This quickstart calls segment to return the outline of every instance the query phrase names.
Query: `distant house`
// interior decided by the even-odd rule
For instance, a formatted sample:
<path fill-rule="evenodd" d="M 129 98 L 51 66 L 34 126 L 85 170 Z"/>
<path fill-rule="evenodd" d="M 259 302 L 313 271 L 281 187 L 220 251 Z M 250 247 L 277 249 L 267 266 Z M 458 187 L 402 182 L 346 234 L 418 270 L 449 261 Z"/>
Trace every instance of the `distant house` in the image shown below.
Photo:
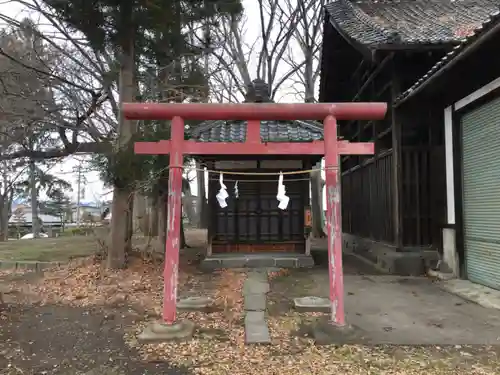
<path fill-rule="evenodd" d="M 31 226 L 33 221 L 32 217 L 31 206 L 27 205 L 15 205 L 12 210 L 13 214 L 11 216 L 9 220 L 9 226 Z M 62 223 L 60 217 L 39 213 L 38 216 L 44 225 L 56 226 L 60 226 Z"/>
<path fill-rule="evenodd" d="M 76 222 L 79 216 L 80 220 L 84 215 L 89 214 L 95 217 L 100 218 L 102 213 L 104 212 L 105 207 L 94 202 L 80 202 L 79 206 L 78 204 L 73 204 L 71 211 L 71 221 Z M 77 213 L 79 208 L 79 214 Z"/>

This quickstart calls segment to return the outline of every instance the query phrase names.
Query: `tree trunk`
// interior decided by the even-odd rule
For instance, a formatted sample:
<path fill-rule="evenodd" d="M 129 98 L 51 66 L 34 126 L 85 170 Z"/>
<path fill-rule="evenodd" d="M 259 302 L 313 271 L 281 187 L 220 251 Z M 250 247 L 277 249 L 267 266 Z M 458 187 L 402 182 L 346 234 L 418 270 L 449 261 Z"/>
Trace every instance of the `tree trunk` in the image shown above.
<path fill-rule="evenodd" d="M 160 196 L 159 200 L 158 209 L 158 237 L 161 249 L 163 250 L 163 253 L 165 253 L 166 240 L 167 218 L 168 212 L 167 207 L 167 203 L 168 195 L 164 195 Z"/>
<path fill-rule="evenodd" d="M 142 194 L 136 192 L 134 196 L 134 226 L 133 226 L 136 231 L 138 229 L 144 234 L 142 235 L 147 236 L 149 231 L 149 227 L 147 219 L 148 218 L 146 204 L 146 197 Z"/>
<path fill-rule="evenodd" d="M 321 170 L 319 169 L 310 174 L 311 190 L 311 203 L 312 225 L 312 231 L 313 237 L 318 238 L 326 237 L 323 228 L 323 219 L 322 196 L 322 185 Z M 316 165 L 315 169 L 318 167 Z"/>
<path fill-rule="evenodd" d="M 0 197 L 0 241 L 7 241 L 8 237 L 8 213 L 6 209 L 6 206 L 4 202 L 2 197 Z"/>
<path fill-rule="evenodd" d="M 181 218 L 180 236 L 180 249 L 187 248 L 189 247 L 186 241 L 185 230 L 183 221 Z"/>
<path fill-rule="evenodd" d="M 31 203 L 32 221 L 32 227 L 33 239 L 39 237 L 40 229 L 40 224 L 38 214 L 38 197 L 36 185 L 36 168 L 34 160 L 30 160 L 29 164 L 30 180 Z"/>
<path fill-rule="evenodd" d="M 123 268 L 126 264 L 126 253 L 131 250 L 131 224 L 133 217 L 133 191 L 131 186 L 123 187 L 120 188 L 115 185 L 113 193 L 111 229 L 111 245 L 108 250 L 107 265 L 110 268 Z M 121 24 L 119 30 L 121 41 L 121 56 L 119 82 L 120 103 L 133 101 L 135 92 L 135 58 L 134 43 L 135 27 L 133 23 L 133 2 L 124 2 L 120 10 L 122 15 Z M 134 132 L 134 122 L 125 119 L 122 112 L 119 116 L 117 149 L 119 149 L 127 146 Z"/>
<path fill-rule="evenodd" d="M 135 231 L 134 222 L 133 217 L 134 219 L 134 200 L 135 194 L 136 193 L 132 192 L 132 195 L 129 196 L 128 207 L 127 227 L 126 238 L 126 248 L 125 255 L 127 256 L 132 251 L 133 243 L 133 238 Z"/>
<path fill-rule="evenodd" d="M 149 220 L 149 224 L 150 230 L 149 232 L 151 237 L 154 237 L 158 236 L 159 232 L 159 205 L 160 197 L 152 197 L 154 198 L 150 198 L 149 217 L 150 216 Z"/>
<path fill-rule="evenodd" d="M 0 241 L 7 241 L 8 239 L 9 226 L 8 223 L 10 215 L 10 211 L 12 202 L 12 195 L 7 191 L 0 195 Z"/>

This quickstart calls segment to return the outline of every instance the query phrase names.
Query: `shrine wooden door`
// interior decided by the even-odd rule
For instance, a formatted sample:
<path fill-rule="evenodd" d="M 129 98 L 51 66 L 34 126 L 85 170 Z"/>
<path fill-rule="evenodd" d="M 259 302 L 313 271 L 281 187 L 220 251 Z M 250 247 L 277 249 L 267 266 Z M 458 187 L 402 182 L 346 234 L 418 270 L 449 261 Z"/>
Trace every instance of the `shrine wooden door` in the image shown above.
<path fill-rule="evenodd" d="M 212 252 L 273 252 L 280 251 L 301 252 L 305 251 L 304 224 L 305 191 L 303 181 L 295 181 L 286 183 L 287 195 L 291 198 L 286 210 L 279 209 L 276 197 L 277 191 L 277 179 L 268 182 L 257 178 L 257 175 L 244 178 L 238 181 L 238 198 L 234 194 L 234 181 L 225 182 L 229 195 L 226 208 L 221 208 L 215 200 L 213 206 L 213 233 Z M 215 195 L 219 191 L 216 184 L 212 190 L 211 199 L 215 199 Z"/>

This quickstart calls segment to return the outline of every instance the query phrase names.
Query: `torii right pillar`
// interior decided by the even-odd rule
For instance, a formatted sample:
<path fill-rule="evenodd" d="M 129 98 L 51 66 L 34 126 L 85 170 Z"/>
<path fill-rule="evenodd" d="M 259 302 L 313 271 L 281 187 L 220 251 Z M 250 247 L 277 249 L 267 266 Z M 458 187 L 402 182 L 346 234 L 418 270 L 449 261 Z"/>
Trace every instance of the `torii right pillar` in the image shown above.
<path fill-rule="evenodd" d="M 324 131 L 326 195 L 327 212 L 326 216 L 327 220 L 328 256 L 330 291 L 331 316 L 330 320 L 332 324 L 341 327 L 346 326 L 344 299 L 345 295 L 344 290 L 342 262 L 342 233 L 341 210 L 341 193 L 340 189 L 341 185 L 339 158 L 340 153 L 338 136 L 336 118 L 332 116 L 327 116 L 324 120 Z M 347 143 L 342 153 L 349 154 L 349 148 L 359 148 L 360 144 L 351 144 Z M 373 144 L 365 143 L 366 150 L 365 154 L 374 154 Z"/>

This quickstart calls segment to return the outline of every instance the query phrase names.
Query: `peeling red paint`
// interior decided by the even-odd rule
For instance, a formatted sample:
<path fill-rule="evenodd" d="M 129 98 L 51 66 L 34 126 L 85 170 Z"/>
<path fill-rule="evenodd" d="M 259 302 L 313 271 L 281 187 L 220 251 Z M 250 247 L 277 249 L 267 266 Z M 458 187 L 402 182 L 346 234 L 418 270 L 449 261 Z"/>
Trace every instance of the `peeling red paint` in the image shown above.
<path fill-rule="evenodd" d="M 252 144 L 252 146 L 259 144 L 262 144 L 261 140 L 260 129 L 260 121 L 258 120 L 251 120 L 249 121 L 248 122 L 247 129 L 246 142 L 244 143 Z"/>
<path fill-rule="evenodd" d="M 249 134 L 251 135 L 246 142 L 238 143 L 224 143 L 220 142 L 216 143 L 199 142 L 188 140 L 182 142 L 183 155 L 261 155 L 265 154 L 274 155 L 287 155 L 291 154 L 300 155 L 319 155 L 323 156 L 325 151 L 325 143 L 322 141 L 317 141 L 305 143 L 280 143 L 260 143 L 260 133 L 257 139 L 254 134 Z M 135 154 L 158 155 L 167 155 L 171 153 L 171 141 L 161 141 L 155 142 L 136 142 L 134 148 Z M 339 141 L 338 149 L 339 155 L 360 155 L 373 154 L 373 143 L 357 142 L 359 143 L 352 143 L 345 141 Z"/>
<path fill-rule="evenodd" d="M 337 123 L 334 117 L 328 116 L 324 121 L 325 157 L 325 174 L 327 198 L 327 225 L 328 247 L 329 270 L 331 313 L 331 322 L 339 326 L 345 326 L 344 298 L 343 273 L 342 262 L 342 236 L 341 221 L 340 198 L 339 163 L 337 128 Z"/>
<path fill-rule="evenodd" d="M 164 280 L 163 317 L 163 321 L 167 324 L 173 324 L 176 319 L 176 312 L 178 271 L 180 244 L 182 183 L 182 169 L 183 165 L 182 142 L 184 139 L 184 123 L 183 119 L 179 117 L 175 117 L 172 121 L 171 139 L 174 146 L 171 151 L 169 170 L 169 181 L 167 227 L 167 233 L 165 255 Z"/>
<path fill-rule="evenodd" d="M 387 108 L 387 103 L 366 103 L 358 102 L 356 103 L 249 103 L 240 104 L 218 103 L 181 103 L 123 103 L 122 109 L 127 119 L 140 120 L 160 120 L 171 119 L 176 116 L 193 120 L 304 120 L 321 119 L 331 115 L 340 120 L 348 120 L 352 119 L 367 120 L 382 119 L 385 115 Z"/>
<path fill-rule="evenodd" d="M 157 142 L 136 142 L 135 147 L 136 154 L 170 154 L 167 232 L 164 277 L 164 294 L 163 321 L 168 324 L 175 323 L 176 311 L 180 234 L 183 155 L 283 155 L 287 154 L 304 155 L 325 155 L 327 203 L 327 220 L 331 315 L 332 323 L 341 326 L 345 324 L 343 274 L 342 269 L 342 239 L 339 164 L 339 154 L 374 154 L 374 143 L 351 143 L 338 139 L 336 119 L 380 119 L 384 117 L 387 107 L 386 103 L 355 103 L 287 104 L 154 104 L 124 103 L 123 108 L 126 117 L 130 119 L 172 119 L 171 139 Z M 324 141 L 304 143 L 261 143 L 258 121 L 267 119 L 280 120 L 311 119 L 324 117 Z M 209 143 L 184 140 L 184 119 L 215 120 L 250 120 L 246 142 L 240 143 Z"/>

